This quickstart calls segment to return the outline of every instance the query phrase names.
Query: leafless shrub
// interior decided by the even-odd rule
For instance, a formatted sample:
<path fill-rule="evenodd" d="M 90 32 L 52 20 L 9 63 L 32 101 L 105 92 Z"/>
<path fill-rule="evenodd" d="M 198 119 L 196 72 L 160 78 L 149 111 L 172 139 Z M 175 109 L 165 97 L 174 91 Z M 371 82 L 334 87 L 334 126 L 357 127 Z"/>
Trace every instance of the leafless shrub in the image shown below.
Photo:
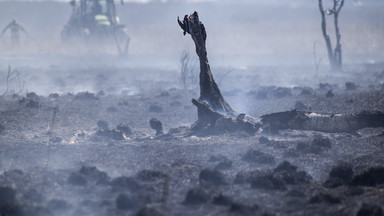
<path fill-rule="evenodd" d="M 223 81 L 229 74 L 233 72 L 233 68 L 229 67 L 225 68 L 219 68 L 214 72 L 214 76 L 217 84 L 220 86 Z"/>
<path fill-rule="evenodd" d="M 314 43 L 313 55 L 314 55 L 315 71 L 316 71 L 315 76 L 317 77 L 318 75 L 320 64 L 322 60 L 322 58 L 317 58 L 316 51 L 316 40 Z"/>
<path fill-rule="evenodd" d="M 10 65 L 9 64 L 6 78 L 6 89 L 3 95 L 7 95 L 9 92 L 13 92 L 17 94 L 21 93 L 24 89 L 24 85 L 25 83 L 21 78 L 21 73 L 16 69 L 12 70 Z"/>
<path fill-rule="evenodd" d="M 193 59 L 190 54 L 187 50 L 183 50 L 180 55 L 180 69 L 181 81 L 184 89 L 187 89 L 191 87 L 194 83 L 198 83 L 198 76 L 195 72 L 196 64 L 196 59 Z"/>

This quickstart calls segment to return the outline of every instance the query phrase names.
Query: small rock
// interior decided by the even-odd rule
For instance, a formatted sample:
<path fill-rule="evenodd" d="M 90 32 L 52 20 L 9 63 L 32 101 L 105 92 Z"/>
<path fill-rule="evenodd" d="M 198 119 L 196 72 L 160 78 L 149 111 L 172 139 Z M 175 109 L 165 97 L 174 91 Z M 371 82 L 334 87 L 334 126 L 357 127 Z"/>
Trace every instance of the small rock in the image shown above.
<path fill-rule="evenodd" d="M 70 176 L 68 180 L 68 183 L 74 185 L 81 186 L 85 186 L 87 183 L 87 179 L 81 174 L 77 172 L 73 172 Z"/>
<path fill-rule="evenodd" d="M 91 101 L 98 100 L 100 99 L 93 94 L 94 93 L 84 92 L 80 92 L 77 94 L 76 95 L 73 100 L 87 101 Z"/>
<path fill-rule="evenodd" d="M 70 206 L 65 200 L 57 199 L 53 199 L 49 201 L 47 207 L 52 210 L 56 211 L 65 210 L 69 208 L 70 208 Z"/>
<path fill-rule="evenodd" d="M 139 191 L 141 188 L 141 187 L 140 183 L 135 180 L 135 179 L 130 177 L 122 176 L 123 177 L 119 177 L 111 181 L 110 185 L 111 185 L 114 191 L 119 191 L 122 189 L 127 189 L 133 192 Z"/>
<path fill-rule="evenodd" d="M 321 154 L 323 152 L 323 148 L 320 147 L 316 145 L 310 145 L 303 142 L 299 142 L 296 147 L 296 151 L 304 153 Z"/>
<path fill-rule="evenodd" d="M 242 158 L 244 160 L 250 162 L 265 164 L 274 164 L 275 162 L 275 160 L 273 156 L 262 152 L 258 150 L 248 150 Z"/>
<path fill-rule="evenodd" d="M 335 167 L 334 167 L 329 174 L 329 177 L 324 184 L 325 187 L 332 188 L 338 187 L 342 185 L 344 185 L 348 183 L 352 180 L 354 174 L 353 171 L 352 167 L 351 167 L 347 165 L 340 165 Z"/>
<path fill-rule="evenodd" d="M 119 194 L 119 196 L 117 197 L 115 202 L 118 209 L 123 210 L 129 210 L 135 208 L 137 203 L 136 203 L 135 199 L 125 194 Z"/>
<path fill-rule="evenodd" d="M 155 105 L 151 105 L 149 108 L 149 112 L 157 112 L 158 113 L 163 112 L 163 110 L 161 106 Z"/>
<path fill-rule="evenodd" d="M 64 140 L 60 137 L 52 137 L 50 140 L 50 142 L 56 143 L 60 143 Z"/>
<path fill-rule="evenodd" d="M 1 133 L 5 131 L 5 127 L 0 123 L 0 133 Z"/>
<path fill-rule="evenodd" d="M 214 197 L 213 196 L 213 200 L 212 202 L 214 205 L 229 206 L 232 204 L 232 199 L 229 197 L 222 194 L 220 194 L 218 195 Z"/>
<path fill-rule="evenodd" d="M 269 175 L 259 176 L 253 177 L 251 181 L 251 187 L 254 188 L 258 189 L 275 190 L 287 190 L 286 185 L 284 181 L 280 179 L 276 178 L 271 174 L 267 174 Z"/>
<path fill-rule="evenodd" d="M 136 216 L 162 216 L 163 214 L 154 208 L 148 207 L 144 207 L 142 208 L 137 212 Z"/>
<path fill-rule="evenodd" d="M 301 92 L 300 95 L 312 95 L 313 93 L 313 89 L 309 87 L 304 87 Z"/>
<path fill-rule="evenodd" d="M 331 148 L 332 146 L 330 139 L 327 137 L 317 137 L 312 141 L 312 145 L 315 146 L 317 146 L 325 148 Z"/>
<path fill-rule="evenodd" d="M 40 108 L 40 102 L 33 100 L 28 100 L 28 102 L 26 104 L 26 108 L 36 109 Z"/>
<path fill-rule="evenodd" d="M 93 167 L 88 166 L 84 166 L 80 169 L 79 173 L 83 175 L 89 180 L 97 183 L 100 184 L 108 183 L 109 179 L 109 177 L 106 172 L 101 171 L 96 168 L 97 167 L 91 166 Z"/>
<path fill-rule="evenodd" d="M 1 206 L 5 204 L 11 204 L 15 202 L 16 195 L 16 191 L 13 189 L 9 187 L 0 186 L 0 206 Z"/>
<path fill-rule="evenodd" d="M 129 136 L 133 134 L 133 130 L 126 124 L 124 123 L 122 123 L 118 125 L 116 129 L 123 132 L 126 136 Z"/>
<path fill-rule="evenodd" d="M 51 95 L 50 93 L 48 97 L 52 99 L 58 99 L 60 97 L 58 93 L 52 93 Z"/>
<path fill-rule="evenodd" d="M 40 99 L 40 98 L 36 93 L 32 92 L 26 94 L 26 98 L 30 100 L 39 101 Z"/>
<path fill-rule="evenodd" d="M 321 203 L 336 204 L 341 203 L 341 199 L 338 197 L 332 194 L 324 192 L 319 192 L 319 193 L 312 197 L 311 198 L 309 201 L 309 203 Z"/>
<path fill-rule="evenodd" d="M 350 91 L 358 89 L 357 88 L 356 84 L 352 82 L 346 82 L 345 85 L 347 91 Z"/>
<path fill-rule="evenodd" d="M 335 86 L 330 85 L 332 84 L 326 83 L 320 83 L 319 86 L 319 90 L 330 90 Z"/>
<path fill-rule="evenodd" d="M 152 118 L 150 121 L 150 125 L 152 129 L 156 130 L 156 136 L 158 135 L 162 135 L 163 133 L 163 125 L 161 121 L 156 118 Z"/>
<path fill-rule="evenodd" d="M 330 90 L 326 93 L 325 97 L 328 98 L 333 98 L 335 95 L 332 90 Z"/>
<path fill-rule="evenodd" d="M 199 175 L 199 179 L 200 185 L 205 186 L 212 186 L 221 185 L 225 185 L 227 184 L 224 176 L 221 172 L 217 170 L 203 169 L 200 173 Z"/>
<path fill-rule="evenodd" d="M 167 91 L 163 91 L 158 97 L 169 97 L 170 95 L 171 94 Z"/>
<path fill-rule="evenodd" d="M 151 181 L 164 180 L 168 175 L 160 171 L 154 170 L 143 170 L 138 173 L 138 179 L 142 180 L 143 181 Z"/>
<path fill-rule="evenodd" d="M 118 109 L 115 107 L 111 106 L 107 108 L 106 111 L 110 113 L 114 113 L 118 112 Z"/>
<path fill-rule="evenodd" d="M 351 185 L 368 186 L 375 186 L 378 184 L 383 184 L 384 182 L 384 167 L 373 167 L 363 173 L 354 177 L 351 182 Z"/>
<path fill-rule="evenodd" d="M 273 93 L 275 97 L 280 98 L 281 98 L 285 97 L 290 96 L 292 95 L 291 90 L 290 88 L 282 87 L 278 87 Z"/>
<path fill-rule="evenodd" d="M 208 202 L 210 198 L 209 194 L 208 194 L 203 190 L 199 188 L 195 188 L 190 190 L 189 190 L 186 195 L 185 199 L 184 204 L 189 205 L 197 205 L 201 204 L 206 203 Z"/>
<path fill-rule="evenodd" d="M 357 216 L 383 216 L 384 214 L 382 208 L 379 206 L 374 204 L 370 204 L 364 203 L 363 204 L 357 213 Z"/>
<path fill-rule="evenodd" d="M 230 212 L 236 212 L 242 215 L 256 215 L 256 213 L 259 209 L 259 206 L 255 204 L 256 205 L 249 205 L 237 202 L 235 202 L 231 204 L 230 208 Z"/>

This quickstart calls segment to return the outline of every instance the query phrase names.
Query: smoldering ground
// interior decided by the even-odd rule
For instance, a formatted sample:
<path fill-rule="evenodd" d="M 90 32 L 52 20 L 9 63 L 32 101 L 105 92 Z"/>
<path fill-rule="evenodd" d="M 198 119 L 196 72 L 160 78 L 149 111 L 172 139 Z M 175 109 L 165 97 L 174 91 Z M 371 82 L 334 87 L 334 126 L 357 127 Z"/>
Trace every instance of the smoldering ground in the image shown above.
<path fill-rule="evenodd" d="M 208 32 L 207 49 L 212 71 L 226 100 L 236 109 L 256 117 L 269 113 L 296 109 L 321 113 L 336 113 L 349 114 L 364 111 L 383 111 L 383 66 L 379 63 L 380 29 L 364 24 L 383 25 L 367 14 L 376 14 L 373 6 L 358 22 L 352 19 L 355 13 L 364 13 L 349 4 L 345 11 L 346 20 L 341 24 L 345 43 L 345 67 L 342 73 L 329 72 L 321 36 L 315 1 L 303 4 L 265 5 L 222 3 L 153 2 L 148 4 L 127 4 L 117 7 L 121 22 L 127 25 L 131 39 L 128 58 L 118 57 L 114 46 L 106 53 L 88 54 L 86 49 L 75 52 L 73 48 L 61 47 L 59 33 L 71 13 L 64 3 L 1 3 L 6 4 L 6 19 L 0 18 L 1 22 L 8 23 L 10 11 L 21 14 L 17 8 L 24 8 L 23 13 L 46 7 L 58 13 L 43 28 L 52 29 L 52 34 L 46 34 L 38 20 L 45 20 L 48 15 L 30 16 L 28 20 L 18 19 L 29 29 L 30 35 L 41 33 L 40 50 L 30 45 L 28 49 L 12 51 L 6 48 L 6 42 L 2 40 L 1 73 L 6 78 L 9 64 L 12 71 L 17 70 L 7 92 L 0 98 L 0 166 L 2 170 L 0 177 L 0 212 L 6 215 L 278 215 L 349 215 L 382 214 L 383 156 L 383 128 L 366 128 L 355 134 L 286 130 L 276 134 L 264 133 L 253 136 L 240 132 L 206 136 L 178 136 L 166 133 L 194 124 L 198 114 L 190 99 L 199 95 L 198 82 L 185 88 L 180 80 L 179 58 L 182 50 L 187 49 L 193 59 L 195 55 L 192 39 L 183 36 L 176 22 L 176 17 L 198 10 Z M 162 121 L 165 135 L 157 137 L 149 122 L 153 117 Z M 315 39 L 319 58 L 323 58 L 320 68 L 316 73 L 313 61 L 313 43 Z M 363 33 L 358 28 L 371 29 L 370 40 L 361 40 Z M 298 22 L 307 27 L 300 31 L 294 27 Z M 6 81 L 2 78 L 1 93 L 5 92 Z"/>

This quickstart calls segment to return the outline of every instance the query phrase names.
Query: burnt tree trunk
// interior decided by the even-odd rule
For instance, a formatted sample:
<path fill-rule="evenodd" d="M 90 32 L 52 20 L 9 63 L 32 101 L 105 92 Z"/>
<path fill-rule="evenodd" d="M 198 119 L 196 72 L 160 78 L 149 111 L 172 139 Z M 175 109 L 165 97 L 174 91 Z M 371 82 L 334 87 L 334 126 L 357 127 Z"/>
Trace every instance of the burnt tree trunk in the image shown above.
<path fill-rule="evenodd" d="M 186 14 L 181 22 L 178 17 L 178 23 L 184 32 L 184 36 L 186 33 L 190 34 L 195 44 L 197 54 L 199 58 L 200 66 L 199 85 L 200 83 L 200 95 L 199 99 L 192 99 L 192 103 L 198 108 L 198 120 L 195 125 L 195 129 L 201 129 L 208 126 L 214 127 L 216 124 L 218 119 L 225 117 L 229 121 L 218 121 L 222 123 L 227 122 L 225 128 L 235 127 L 242 128 L 241 124 L 253 124 L 243 118 L 236 118 L 238 114 L 225 100 L 220 91 L 213 77 L 207 56 L 206 44 L 207 34 L 204 25 L 199 19 L 198 13 L 196 11 L 189 16 Z M 255 132 L 260 127 L 255 125 Z"/>
<path fill-rule="evenodd" d="M 322 33 L 326 44 L 328 55 L 329 60 L 332 70 L 333 70 L 337 71 L 342 69 L 342 59 L 341 40 L 341 36 L 338 24 L 338 20 L 340 11 L 344 4 L 344 0 L 333 0 L 333 8 L 324 10 L 323 4 L 322 0 L 319 0 L 319 8 L 322 20 L 321 25 Z M 332 48 L 331 41 L 330 37 L 327 32 L 326 22 L 326 18 L 325 16 L 327 12 L 327 15 L 333 15 L 336 38 L 336 45 L 334 51 Z"/>
<path fill-rule="evenodd" d="M 292 110 L 290 111 L 268 114 L 261 117 L 261 121 L 263 122 L 265 128 L 267 128 L 269 132 L 276 133 L 280 130 L 288 129 L 297 130 L 310 130 L 331 133 L 347 133 L 356 134 L 357 130 L 370 127 L 374 128 L 377 127 L 384 127 L 384 112 L 370 112 L 364 111 L 357 114 L 322 114 Z"/>

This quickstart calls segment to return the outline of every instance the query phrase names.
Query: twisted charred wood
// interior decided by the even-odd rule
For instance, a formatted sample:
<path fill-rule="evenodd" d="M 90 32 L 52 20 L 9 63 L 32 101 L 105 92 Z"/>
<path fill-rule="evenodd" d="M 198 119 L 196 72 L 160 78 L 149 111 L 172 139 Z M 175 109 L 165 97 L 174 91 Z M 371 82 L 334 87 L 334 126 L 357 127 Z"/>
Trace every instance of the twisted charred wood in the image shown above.
<path fill-rule="evenodd" d="M 232 120 L 226 122 L 226 128 L 231 127 L 229 122 L 233 122 L 233 127 L 239 130 L 242 128 L 247 128 L 251 123 L 253 130 L 251 133 L 255 133 L 260 126 L 256 121 L 248 121 L 246 118 L 241 121 L 237 121 L 238 113 L 226 102 L 219 89 L 213 77 L 207 56 L 206 44 L 207 34 L 204 25 L 199 19 L 198 13 L 196 11 L 190 15 L 185 15 L 182 21 L 178 18 L 178 23 L 182 30 L 184 35 L 190 34 L 195 44 L 197 54 L 199 58 L 200 66 L 199 85 L 200 83 L 200 95 L 199 99 L 192 99 L 192 103 L 198 108 L 198 120 L 195 124 L 194 129 L 202 129 L 209 126 L 219 128 L 223 128 L 216 123 L 220 119 L 227 118 Z"/>
<path fill-rule="evenodd" d="M 349 133 L 356 134 L 357 130 L 369 127 L 384 127 L 384 112 L 370 112 L 364 111 L 360 113 L 356 114 L 322 114 L 307 112 L 302 112 L 293 110 L 290 111 L 268 114 L 261 117 L 261 120 L 266 128 L 272 133 L 276 133 L 280 130 L 288 129 L 299 130 L 310 130 L 322 132 L 333 133 Z"/>

